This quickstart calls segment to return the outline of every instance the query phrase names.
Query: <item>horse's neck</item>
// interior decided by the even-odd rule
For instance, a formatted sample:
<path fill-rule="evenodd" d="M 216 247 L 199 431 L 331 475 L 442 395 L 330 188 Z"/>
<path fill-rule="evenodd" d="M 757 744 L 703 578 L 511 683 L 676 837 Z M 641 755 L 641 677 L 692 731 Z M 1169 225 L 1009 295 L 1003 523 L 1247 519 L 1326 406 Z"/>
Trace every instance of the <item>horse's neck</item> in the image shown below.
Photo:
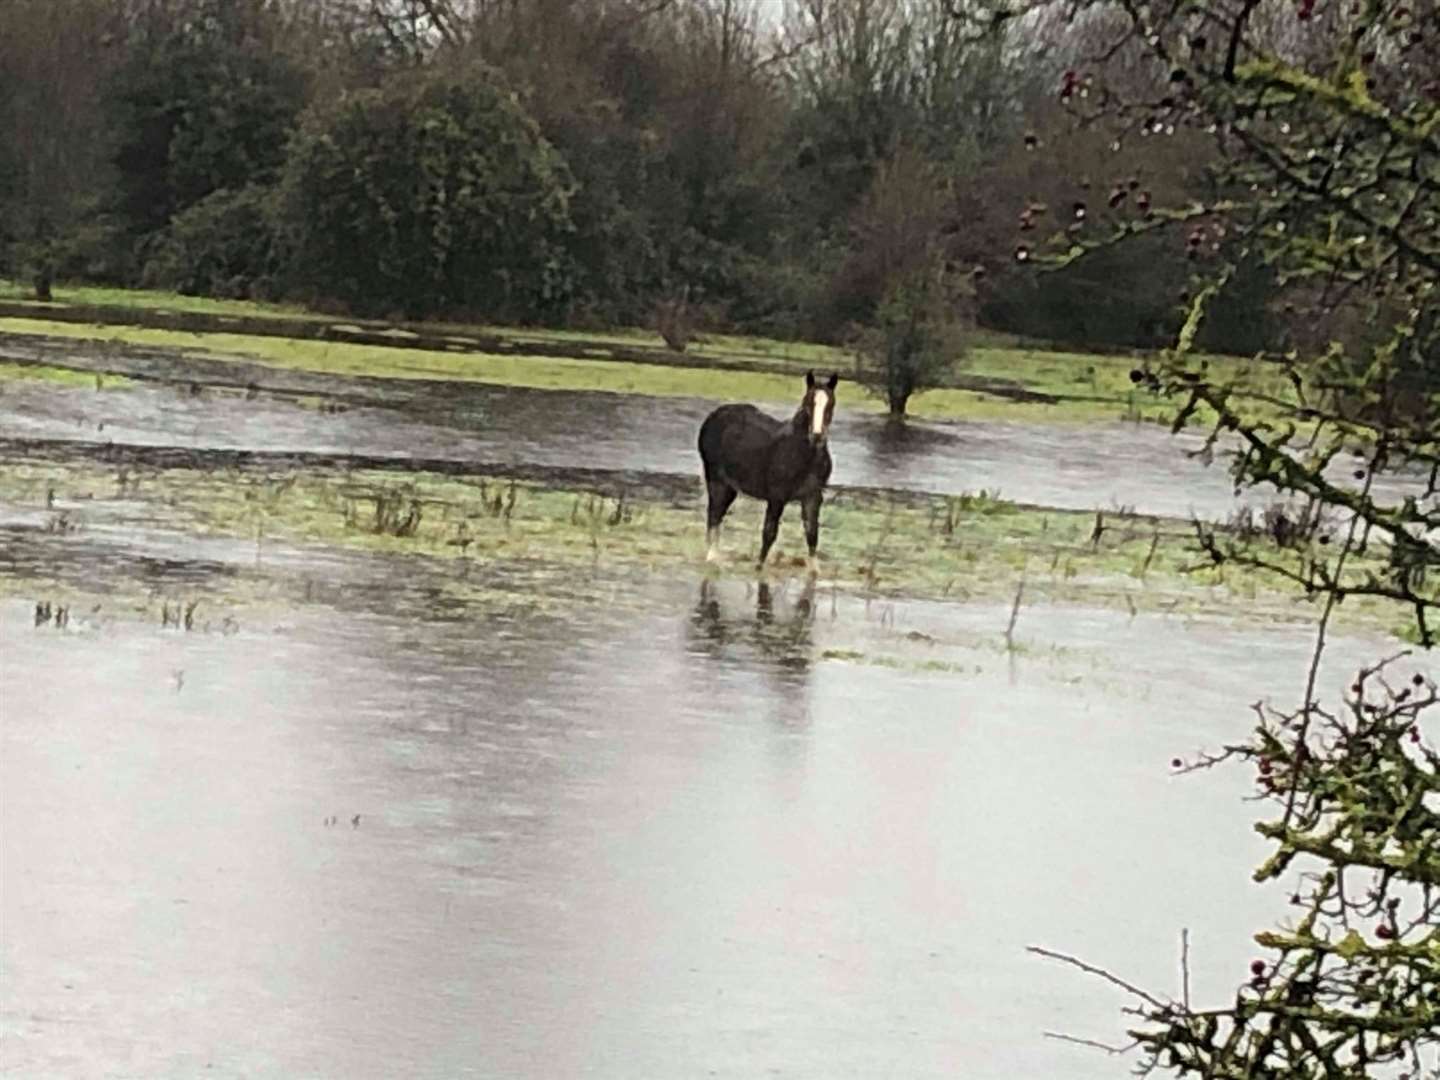
<path fill-rule="evenodd" d="M 810 423 L 810 410 L 803 404 L 793 416 L 789 424 L 790 431 L 786 433 L 792 433 L 798 435 L 808 435 Z"/>

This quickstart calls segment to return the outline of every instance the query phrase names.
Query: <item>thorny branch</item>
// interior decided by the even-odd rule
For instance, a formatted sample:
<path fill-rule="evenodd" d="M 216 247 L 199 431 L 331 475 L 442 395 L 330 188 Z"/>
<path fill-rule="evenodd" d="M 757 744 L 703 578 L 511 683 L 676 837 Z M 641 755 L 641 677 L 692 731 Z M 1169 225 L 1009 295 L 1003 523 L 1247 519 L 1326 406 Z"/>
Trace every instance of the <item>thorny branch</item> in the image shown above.
<path fill-rule="evenodd" d="M 1354 1078 L 1385 1074 L 1440 1078 L 1440 758 L 1434 745 L 1436 685 L 1399 655 L 1361 669 L 1335 704 L 1322 686 L 1326 646 L 1347 601 L 1398 620 L 1400 634 L 1428 649 L 1440 591 L 1440 138 L 1440 5 L 1430 0 L 1405 5 L 1369 0 L 1343 7 L 1316 0 L 1269 6 L 1254 0 L 1197 0 L 1184 4 L 1121 0 L 1127 26 L 1096 44 L 1085 71 L 1067 70 L 1059 97 L 1078 125 L 1113 125 L 1117 153 L 1131 132 L 1163 137 L 1185 127 L 1212 136 L 1217 149 L 1207 201 L 1166 208 L 1117 188 L 1106 206 L 1079 208 L 1044 251 L 1020 244 L 1018 260 L 1061 267 L 1141 236 L 1177 235 L 1195 267 L 1174 349 L 1134 372 L 1135 381 L 1175 404 L 1174 430 L 1197 426 L 1204 436 L 1200 457 L 1227 456 L 1237 492 L 1264 493 L 1278 501 L 1245 510 L 1224 524 L 1195 522 L 1196 547 L 1217 575 L 1233 567 L 1273 574 L 1320 607 L 1299 706 L 1287 712 L 1257 701 L 1249 738 L 1173 762 L 1177 774 L 1238 765 L 1254 770 L 1254 799 L 1269 815 L 1255 826 L 1272 850 L 1254 878 L 1288 883 L 1291 917 L 1254 937 L 1260 951 L 1230 1002 L 1199 1009 L 1191 1002 L 1188 934 L 1181 937 L 1181 1001 L 1166 1001 L 1094 964 L 1042 948 L 1031 950 L 1113 984 L 1131 996 L 1140 1074 L 1163 1071 L 1202 1077 Z M 1246 265 L 1269 271 L 1303 335 L 1246 363 L 1198 356 L 1194 343 L 1208 308 Z M 1101 8 L 1096 0 L 1059 0 L 1015 9 L 1059 8 L 1068 19 Z M 978 25 L 1004 23 L 1001 12 L 961 12 Z M 1034 204 L 1021 219 L 1026 230 L 1047 210 Z M 1365 332 L 1340 333 L 1345 318 Z M 1095 1040 L 1063 1039 L 1112 1050 Z"/>

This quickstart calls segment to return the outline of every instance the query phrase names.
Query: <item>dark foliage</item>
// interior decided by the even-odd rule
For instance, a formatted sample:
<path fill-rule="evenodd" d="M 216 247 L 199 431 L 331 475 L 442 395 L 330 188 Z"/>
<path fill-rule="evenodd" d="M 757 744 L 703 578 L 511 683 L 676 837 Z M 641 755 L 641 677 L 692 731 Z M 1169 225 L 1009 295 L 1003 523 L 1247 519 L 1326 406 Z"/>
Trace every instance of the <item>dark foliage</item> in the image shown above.
<path fill-rule="evenodd" d="M 107 81 L 105 96 L 114 140 L 113 163 L 118 192 L 114 207 L 133 236 L 141 238 L 160 232 L 174 216 L 217 191 L 273 182 L 284 164 L 287 141 L 306 99 L 306 76 L 282 46 L 285 25 L 274 5 L 261 0 L 191 0 L 183 5 L 158 4 L 142 8 L 127 29 L 123 60 Z"/>
<path fill-rule="evenodd" d="M 187 294 L 233 298 L 269 299 L 280 295 L 282 275 L 288 263 L 277 224 L 276 189 L 252 186 L 235 191 L 222 188 L 177 215 L 156 241 L 143 272 L 143 283 Z"/>
<path fill-rule="evenodd" d="M 291 151 L 284 184 L 284 207 L 297 285 L 319 297 L 339 299 L 359 312 L 416 316 L 474 313 L 524 320 L 541 319 L 562 309 L 569 297 L 573 271 L 565 243 L 573 228 L 568 209 L 573 185 L 566 166 L 497 75 L 484 69 L 436 69 L 391 78 L 381 89 L 358 91 L 308 116 Z"/>

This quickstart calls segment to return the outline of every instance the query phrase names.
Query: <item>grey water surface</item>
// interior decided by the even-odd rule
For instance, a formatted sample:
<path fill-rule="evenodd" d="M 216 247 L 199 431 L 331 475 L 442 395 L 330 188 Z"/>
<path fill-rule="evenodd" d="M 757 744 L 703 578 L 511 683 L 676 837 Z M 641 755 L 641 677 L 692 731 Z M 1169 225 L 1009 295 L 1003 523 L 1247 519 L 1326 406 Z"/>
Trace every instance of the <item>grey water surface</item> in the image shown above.
<path fill-rule="evenodd" d="M 21 1076 L 629 1077 L 1122 1076 L 1126 1063 L 1042 1037 L 1045 1030 L 1118 1039 L 1123 998 L 1101 983 L 1023 952 L 1033 942 L 1080 954 L 1162 993 L 1176 990 L 1178 931 L 1190 928 L 1195 993 L 1222 999 L 1244 975 L 1249 934 L 1280 911 L 1281 897 L 1248 881 L 1261 855 L 1240 770 L 1172 777 L 1168 759 L 1242 733 L 1249 700 L 1268 690 L 1289 701 L 1308 646 L 1303 634 L 1062 609 L 1027 611 L 1029 651 L 1015 659 L 978 644 L 1005 616 L 996 608 L 917 604 L 881 609 L 788 587 L 762 598 L 742 582 L 651 582 L 622 606 L 593 605 L 569 616 L 429 622 L 314 604 L 237 633 L 184 634 L 100 617 L 36 629 L 27 602 L 0 602 L 0 911 L 4 924 L 0 1032 L 6 1074 Z M 837 659 L 835 648 L 896 659 L 886 665 Z"/>

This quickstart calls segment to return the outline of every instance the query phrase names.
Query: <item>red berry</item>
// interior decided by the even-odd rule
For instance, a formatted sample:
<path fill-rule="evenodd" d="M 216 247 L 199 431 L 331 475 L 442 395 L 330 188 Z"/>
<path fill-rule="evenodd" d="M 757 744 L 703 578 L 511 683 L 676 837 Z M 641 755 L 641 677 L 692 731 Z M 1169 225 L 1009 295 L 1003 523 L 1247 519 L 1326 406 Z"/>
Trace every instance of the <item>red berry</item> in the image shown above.
<path fill-rule="evenodd" d="M 1178 769 L 1183 767 L 1183 760 L 1177 757 L 1172 759 L 1171 764 L 1172 768 Z"/>
<path fill-rule="evenodd" d="M 1376 927 L 1375 933 L 1378 938 L 1387 940 L 1392 939 L 1396 936 L 1395 931 L 1389 924 L 1381 924 Z"/>
<path fill-rule="evenodd" d="M 1263 960 L 1257 959 L 1251 962 L 1250 969 L 1253 975 L 1257 977 L 1263 976 L 1266 970 L 1266 966 Z"/>

